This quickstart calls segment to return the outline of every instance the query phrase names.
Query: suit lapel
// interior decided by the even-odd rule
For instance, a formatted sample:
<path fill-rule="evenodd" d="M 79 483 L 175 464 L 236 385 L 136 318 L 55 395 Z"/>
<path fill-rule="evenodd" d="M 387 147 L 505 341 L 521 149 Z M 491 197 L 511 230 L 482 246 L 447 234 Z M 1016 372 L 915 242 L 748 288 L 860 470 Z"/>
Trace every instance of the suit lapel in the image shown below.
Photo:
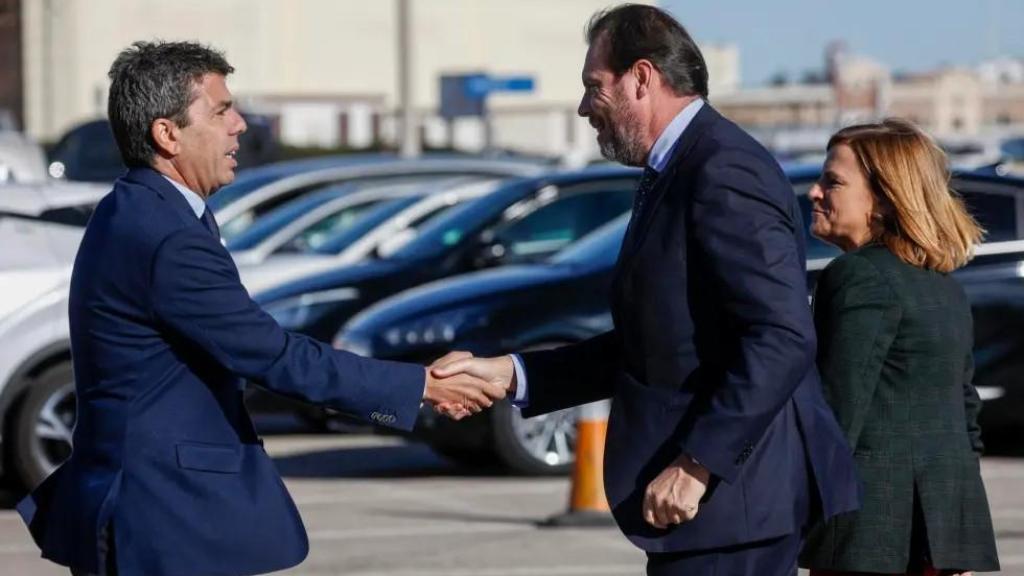
<path fill-rule="evenodd" d="M 147 167 L 131 168 L 123 178 L 126 181 L 135 183 L 154 191 L 157 197 L 171 207 L 173 212 L 186 224 L 196 224 L 203 225 L 181 193 L 157 171 Z"/>

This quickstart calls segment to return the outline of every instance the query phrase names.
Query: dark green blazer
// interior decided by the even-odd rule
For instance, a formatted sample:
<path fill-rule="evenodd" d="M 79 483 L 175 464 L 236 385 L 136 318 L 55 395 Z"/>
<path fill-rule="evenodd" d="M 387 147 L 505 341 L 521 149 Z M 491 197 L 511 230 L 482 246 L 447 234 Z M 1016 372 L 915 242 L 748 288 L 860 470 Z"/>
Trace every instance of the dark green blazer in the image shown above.
<path fill-rule="evenodd" d="M 840 571 L 903 573 L 908 566 L 916 498 L 920 505 L 933 565 L 940 569 L 999 570 L 988 502 L 978 466 L 982 446 L 977 416 L 982 404 L 972 384 L 972 321 L 970 305 L 960 285 L 951 276 L 921 269 L 903 262 L 882 245 L 874 244 L 838 257 L 821 273 L 815 290 L 814 315 L 818 338 L 818 363 L 825 394 L 853 450 L 863 485 L 862 509 L 840 516 L 811 530 L 802 555 L 803 566 Z"/>

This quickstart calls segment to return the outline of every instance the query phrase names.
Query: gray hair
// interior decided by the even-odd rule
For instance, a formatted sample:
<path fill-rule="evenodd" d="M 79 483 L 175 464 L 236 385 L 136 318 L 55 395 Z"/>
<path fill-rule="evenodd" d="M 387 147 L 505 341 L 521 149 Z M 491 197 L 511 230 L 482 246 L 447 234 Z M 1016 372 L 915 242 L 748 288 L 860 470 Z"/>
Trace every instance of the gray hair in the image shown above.
<path fill-rule="evenodd" d="M 130 167 L 149 166 L 157 152 L 151 134 L 152 122 L 162 118 L 169 119 L 182 128 L 190 123 L 187 110 L 196 97 L 195 87 L 204 75 L 212 73 L 226 76 L 235 71 L 221 52 L 195 42 L 144 42 L 140 41 L 121 51 L 108 72 L 111 84 L 108 100 L 108 115 L 111 127 L 125 164 Z"/>

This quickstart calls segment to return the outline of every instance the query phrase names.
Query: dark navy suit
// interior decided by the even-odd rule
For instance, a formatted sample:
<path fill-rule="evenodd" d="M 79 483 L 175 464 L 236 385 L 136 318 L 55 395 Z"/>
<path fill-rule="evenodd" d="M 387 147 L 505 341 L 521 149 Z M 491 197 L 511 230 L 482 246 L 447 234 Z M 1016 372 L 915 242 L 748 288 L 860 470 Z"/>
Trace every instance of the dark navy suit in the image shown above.
<path fill-rule="evenodd" d="M 632 221 L 619 258 L 611 296 L 614 330 L 578 345 L 521 355 L 528 378 L 527 417 L 604 398 L 613 397 L 605 454 L 605 489 L 619 527 L 634 544 L 650 553 L 689 553 L 748 545 L 799 534 L 813 508 L 828 517 L 858 507 L 859 493 L 851 452 L 823 396 L 814 363 L 816 344 L 805 275 L 804 229 L 792 188 L 774 159 L 748 135 L 705 104 L 683 132 L 668 163 Z M 713 474 L 708 492 L 695 520 L 662 531 L 644 522 L 641 511 L 646 486 L 681 452 L 694 457 Z"/>
<path fill-rule="evenodd" d="M 284 569 L 303 561 L 309 547 L 301 520 L 243 405 L 244 378 L 284 395 L 326 405 L 358 417 L 403 429 L 413 428 L 424 388 L 424 370 L 421 366 L 365 359 L 283 330 L 250 299 L 225 248 L 169 182 L 152 169 L 132 169 L 99 204 L 85 232 L 72 275 L 69 312 L 78 409 L 72 457 L 19 506 L 44 557 L 83 571 L 98 572 L 102 531 L 112 527 L 117 571 L 121 575 L 172 576 L 255 574 Z"/>

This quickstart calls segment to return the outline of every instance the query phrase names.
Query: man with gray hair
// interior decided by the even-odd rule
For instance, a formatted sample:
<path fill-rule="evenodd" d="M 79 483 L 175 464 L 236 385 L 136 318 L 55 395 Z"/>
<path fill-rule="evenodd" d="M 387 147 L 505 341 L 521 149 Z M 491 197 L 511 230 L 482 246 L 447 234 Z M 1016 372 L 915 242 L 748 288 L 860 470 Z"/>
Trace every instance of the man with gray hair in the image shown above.
<path fill-rule="evenodd" d="M 504 396 L 504 389 L 469 376 L 438 381 L 418 365 L 366 359 L 283 330 L 249 298 L 219 237 L 218 227 L 204 200 L 234 179 L 238 138 L 247 128 L 225 83 L 233 69 L 218 51 L 190 42 L 139 42 L 120 53 L 110 70 L 109 118 L 128 171 L 98 205 L 85 232 L 72 273 L 69 311 L 78 411 L 71 457 L 18 506 L 45 558 L 70 567 L 73 574 L 176 576 L 199 574 L 242 575 L 282 570 L 303 561 L 309 546 L 300 517 L 255 430 L 242 400 L 246 380 L 281 394 L 327 406 L 365 420 L 406 430 L 412 429 L 420 404 L 461 403 L 479 409 Z"/>

